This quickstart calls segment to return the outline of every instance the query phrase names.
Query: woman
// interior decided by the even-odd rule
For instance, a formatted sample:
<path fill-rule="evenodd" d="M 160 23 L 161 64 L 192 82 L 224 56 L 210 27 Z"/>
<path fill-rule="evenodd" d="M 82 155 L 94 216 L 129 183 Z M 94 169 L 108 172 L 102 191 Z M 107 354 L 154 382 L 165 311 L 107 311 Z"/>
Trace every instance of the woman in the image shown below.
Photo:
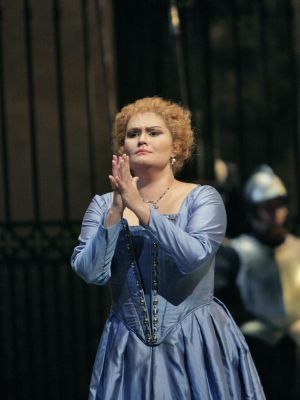
<path fill-rule="evenodd" d="M 121 156 L 112 156 L 112 173 L 109 177 L 113 192 L 100 196 L 95 196 L 84 217 L 79 245 L 75 248 L 72 258 L 72 267 L 86 282 L 100 284 L 111 283 L 113 300 L 110 315 L 104 328 L 93 370 L 90 388 L 90 399 L 112 400 L 209 399 L 265 399 L 253 362 L 244 339 L 223 305 L 213 297 L 214 256 L 224 236 L 226 218 L 223 203 L 217 191 L 209 186 L 201 186 L 177 181 L 174 176 L 189 155 L 193 139 L 189 112 L 176 104 L 157 97 L 141 99 L 125 107 L 116 116 L 114 134 L 115 143 Z"/>

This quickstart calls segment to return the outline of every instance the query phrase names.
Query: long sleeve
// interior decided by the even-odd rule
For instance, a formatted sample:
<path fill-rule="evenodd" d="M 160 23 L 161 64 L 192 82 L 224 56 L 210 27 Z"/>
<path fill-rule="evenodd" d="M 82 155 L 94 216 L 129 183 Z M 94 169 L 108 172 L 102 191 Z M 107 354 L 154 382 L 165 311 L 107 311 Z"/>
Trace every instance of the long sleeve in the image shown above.
<path fill-rule="evenodd" d="M 180 224 L 176 225 L 151 208 L 150 220 L 149 224 L 146 228 L 153 238 L 164 248 L 165 252 L 173 258 L 180 273 L 185 274 L 191 273 L 198 269 L 213 257 L 223 240 L 226 227 L 226 214 L 224 205 L 220 195 L 215 189 L 209 186 L 198 186 L 188 198 L 189 202 L 188 207 L 187 226 L 183 229 Z"/>
<path fill-rule="evenodd" d="M 113 257 L 121 226 L 120 222 L 108 228 L 104 227 L 105 218 L 109 207 L 107 204 L 109 194 L 105 194 L 107 195 L 94 197 L 85 214 L 82 224 L 81 232 L 79 238 L 79 245 L 74 250 L 71 259 L 71 266 L 87 283 L 104 284 L 109 280 L 111 274 L 111 261 Z"/>

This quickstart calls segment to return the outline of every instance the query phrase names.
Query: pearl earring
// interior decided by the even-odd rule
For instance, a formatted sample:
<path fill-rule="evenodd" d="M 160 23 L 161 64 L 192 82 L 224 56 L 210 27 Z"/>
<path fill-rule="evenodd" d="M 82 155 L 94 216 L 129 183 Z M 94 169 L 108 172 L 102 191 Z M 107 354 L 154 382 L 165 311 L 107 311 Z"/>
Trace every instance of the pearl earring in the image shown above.
<path fill-rule="evenodd" d="M 176 161 L 176 159 L 173 155 L 171 158 L 171 164 L 173 167 Z"/>

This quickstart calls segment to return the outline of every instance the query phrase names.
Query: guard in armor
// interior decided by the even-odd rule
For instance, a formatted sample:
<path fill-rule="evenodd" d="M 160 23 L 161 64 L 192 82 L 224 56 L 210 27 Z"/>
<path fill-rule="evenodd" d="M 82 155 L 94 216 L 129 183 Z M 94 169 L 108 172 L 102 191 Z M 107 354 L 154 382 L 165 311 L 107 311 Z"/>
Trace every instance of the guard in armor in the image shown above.
<path fill-rule="evenodd" d="M 274 400 L 300 400 L 300 371 L 299 367 L 300 345 L 300 239 L 289 233 L 285 227 L 288 212 L 287 203 L 287 190 L 280 178 L 273 173 L 272 169 L 267 166 L 263 166 L 248 179 L 245 188 L 245 194 L 249 216 L 250 230 L 248 234 L 243 234 L 229 242 L 229 246 L 237 253 L 239 260 L 239 267 L 237 275 L 237 284 L 243 304 L 249 319 L 240 326 L 248 343 L 263 385 L 267 399 Z"/>

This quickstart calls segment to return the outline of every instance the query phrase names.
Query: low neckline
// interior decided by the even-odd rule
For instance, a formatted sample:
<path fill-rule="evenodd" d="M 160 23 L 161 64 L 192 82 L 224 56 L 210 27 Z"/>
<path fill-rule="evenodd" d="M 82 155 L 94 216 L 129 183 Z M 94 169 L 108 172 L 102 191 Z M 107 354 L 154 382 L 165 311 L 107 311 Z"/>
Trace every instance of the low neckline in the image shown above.
<path fill-rule="evenodd" d="M 197 189 L 201 187 L 203 187 L 204 186 L 200 184 L 196 186 L 185 196 L 179 208 L 177 213 L 159 213 L 159 212 L 155 210 L 157 213 L 163 216 L 168 217 L 176 217 L 176 218 L 181 214 L 183 207 L 185 203 L 192 193 L 193 192 Z M 137 228 L 137 227 L 145 229 L 142 225 L 130 225 L 128 224 L 129 229 L 130 228 Z M 127 222 L 128 223 L 127 218 L 124 218 Z"/>

